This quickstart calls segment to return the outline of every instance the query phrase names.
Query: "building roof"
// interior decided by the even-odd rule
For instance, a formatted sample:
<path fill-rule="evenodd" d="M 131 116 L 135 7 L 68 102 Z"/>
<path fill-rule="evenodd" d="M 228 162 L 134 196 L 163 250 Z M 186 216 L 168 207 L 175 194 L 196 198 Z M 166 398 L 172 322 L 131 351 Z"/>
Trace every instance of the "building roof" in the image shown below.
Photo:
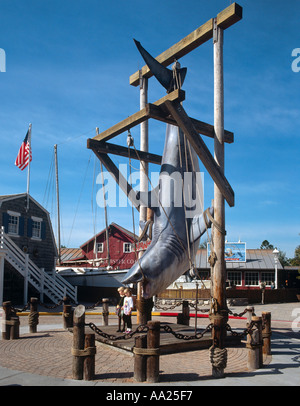
<path fill-rule="evenodd" d="M 84 259 L 84 257 L 82 254 L 82 250 L 79 248 L 62 248 L 61 251 L 61 258 L 60 258 L 62 263 L 70 261 L 76 261 L 82 259 Z"/>
<path fill-rule="evenodd" d="M 16 199 L 24 197 L 25 198 L 27 197 L 27 193 L 20 193 L 20 194 L 2 195 L 0 195 L 0 208 L 2 203 L 2 202 Z M 50 213 L 45 208 L 30 195 L 29 194 L 29 199 L 33 202 L 42 210 L 48 215 Z"/>
<path fill-rule="evenodd" d="M 137 240 L 138 238 L 135 234 L 128 230 L 124 228 L 113 222 L 109 225 L 108 229 L 109 228 L 113 227 L 117 229 L 126 234 L 127 236 L 133 240 Z M 92 242 L 98 237 L 102 234 L 106 232 L 106 228 L 104 228 L 104 229 L 84 243 L 79 247 L 81 248 Z"/>
<path fill-rule="evenodd" d="M 261 249 L 246 249 L 246 262 L 226 262 L 226 269 L 228 270 L 232 269 L 236 270 L 240 269 L 243 270 L 274 270 L 275 266 L 273 250 Z M 198 249 L 195 260 L 195 266 L 200 269 L 211 268 L 207 260 L 207 249 Z M 278 260 L 278 269 L 283 269 L 281 264 Z"/>

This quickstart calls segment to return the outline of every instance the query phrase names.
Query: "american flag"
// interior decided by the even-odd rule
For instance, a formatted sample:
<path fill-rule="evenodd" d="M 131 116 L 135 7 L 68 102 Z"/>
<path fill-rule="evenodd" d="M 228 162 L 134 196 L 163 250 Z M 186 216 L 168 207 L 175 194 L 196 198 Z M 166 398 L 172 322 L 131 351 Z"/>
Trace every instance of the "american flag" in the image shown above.
<path fill-rule="evenodd" d="M 15 163 L 15 165 L 23 171 L 27 166 L 29 163 L 29 155 L 30 157 L 30 161 L 32 161 L 32 156 L 30 144 L 29 138 L 30 140 L 30 130 L 28 130 L 23 142 L 18 153 Z"/>

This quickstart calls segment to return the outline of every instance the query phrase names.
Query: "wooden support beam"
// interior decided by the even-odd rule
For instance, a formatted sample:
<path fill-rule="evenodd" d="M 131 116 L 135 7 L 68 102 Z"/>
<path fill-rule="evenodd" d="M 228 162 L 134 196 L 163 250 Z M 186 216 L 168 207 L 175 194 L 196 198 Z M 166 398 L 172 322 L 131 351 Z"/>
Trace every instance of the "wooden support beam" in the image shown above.
<path fill-rule="evenodd" d="M 213 37 L 213 19 L 211 19 L 194 31 L 177 43 L 161 54 L 156 59 L 165 66 L 167 66 L 190 52 Z M 217 15 L 217 25 L 224 30 L 242 19 L 242 7 L 235 2 Z M 138 71 L 130 76 L 129 83 L 134 86 L 138 86 L 139 84 L 140 71 Z M 150 78 L 153 75 L 146 64 L 141 70 L 142 77 Z"/>
<path fill-rule="evenodd" d="M 99 141 L 92 139 L 87 139 L 87 149 L 91 149 L 95 152 L 105 154 L 112 154 L 129 158 L 129 152 L 130 154 L 130 158 L 138 160 L 140 159 L 143 161 L 150 163 L 161 165 L 162 156 L 146 152 L 129 148 L 125 147 L 103 141 Z"/>
<path fill-rule="evenodd" d="M 147 104 L 146 107 L 134 114 L 125 119 L 107 130 L 97 135 L 92 139 L 102 141 L 107 141 L 116 136 L 124 132 L 150 118 L 152 113 L 152 104 Z M 154 103 L 154 106 L 159 106 L 163 104 L 166 100 L 175 101 L 183 101 L 185 98 L 185 91 L 177 89 L 167 95 Z"/>
<path fill-rule="evenodd" d="M 150 113 L 150 117 L 163 122 L 174 125 L 177 125 L 177 123 L 173 117 L 170 114 L 168 110 L 165 106 L 165 104 L 160 105 L 162 106 L 151 105 Z M 214 126 L 210 124 L 204 122 L 190 117 L 191 122 L 192 122 L 195 129 L 198 133 L 211 138 L 214 138 Z M 234 143 L 234 134 L 230 131 L 224 130 L 224 142 L 229 143 Z"/>
<path fill-rule="evenodd" d="M 183 108 L 180 103 L 167 101 L 166 100 L 165 104 L 168 109 L 170 113 L 176 121 L 178 125 L 183 131 L 186 136 L 207 170 L 224 197 L 228 203 L 230 207 L 234 207 L 234 193 L 228 181 L 219 167 L 216 163 L 212 155 L 206 145 L 202 139 L 198 134 L 195 129 L 190 119 Z"/>
<path fill-rule="evenodd" d="M 120 172 L 119 170 L 114 163 L 107 154 L 100 153 L 95 150 L 92 150 L 95 154 L 101 161 L 104 166 L 110 173 L 118 185 L 123 191 L 136 209 L 139 211 L 140 209 L 140 204 L 139 206 L 138 201 L 136 198 L 136 194 L 132 187 L 131 186 Z"/>

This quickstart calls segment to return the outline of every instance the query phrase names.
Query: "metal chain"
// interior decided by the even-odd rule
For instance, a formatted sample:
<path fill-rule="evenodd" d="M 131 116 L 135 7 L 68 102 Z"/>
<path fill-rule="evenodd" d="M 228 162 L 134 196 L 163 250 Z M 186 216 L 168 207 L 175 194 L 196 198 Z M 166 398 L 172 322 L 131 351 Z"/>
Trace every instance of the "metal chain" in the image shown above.
<path fill-rule="evenodd" d="M 136 330 L 132 331 L 132 332 L 117 336 L 116 335 L 108 334 L 104 332 L 92 322 L 88 323 L 84 325 L 87 326 L 91 328 L 94 332 L 100 336 L 110 340 L 113 341 L 123 340 L 123 339 L 127 340 L 133 337 L 135 334 L 140 333 L 147 332 L 150 328 L 146 325 L 139 325 Z"/>
<path fill-rule="evenodd" d="M 172 330 L 172 329 L 169 325 L 161 326 L 161 330 L 162 329 L 168 333 L 171 333 L 175 338 L 185 340 L 187 341 L 192 340 L 199 339 L 203 338 L 204 334 L 211 331 L 213 327 L 213 325 L 212 323 L 208 325 L 204 331 L 196 333 L 195 335 L 186 335 L 181 333 L 177 333 Z"/>

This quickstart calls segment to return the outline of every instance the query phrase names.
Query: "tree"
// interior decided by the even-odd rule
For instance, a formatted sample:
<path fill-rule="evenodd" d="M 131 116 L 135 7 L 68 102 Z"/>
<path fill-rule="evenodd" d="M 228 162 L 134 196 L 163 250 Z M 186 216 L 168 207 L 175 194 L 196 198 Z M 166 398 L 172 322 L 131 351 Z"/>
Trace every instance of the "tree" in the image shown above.
<path fill-rule="evenodd" d="M 286 253 L 279 249 L 279 251 L 278 258 L 280 262 L 283 267 L 291 265 L 290 264 L 290 258 L 289 260 L 286 256 Z"/>
<path fill-rule="evenodd" d="M 293 257 L 290 261 L 290 264 L 293 266 L 300 266 L 300 245 L 296 247 L 295 251 L 294 258 Z"/>
<path fill-rule="evenodd" d="M 261 249 L 270 249 L 274 250 L 274 246 L 271 244 L 270 244 L 268 240 L 264 240 L 261 245 L 260 248 Z"/>

